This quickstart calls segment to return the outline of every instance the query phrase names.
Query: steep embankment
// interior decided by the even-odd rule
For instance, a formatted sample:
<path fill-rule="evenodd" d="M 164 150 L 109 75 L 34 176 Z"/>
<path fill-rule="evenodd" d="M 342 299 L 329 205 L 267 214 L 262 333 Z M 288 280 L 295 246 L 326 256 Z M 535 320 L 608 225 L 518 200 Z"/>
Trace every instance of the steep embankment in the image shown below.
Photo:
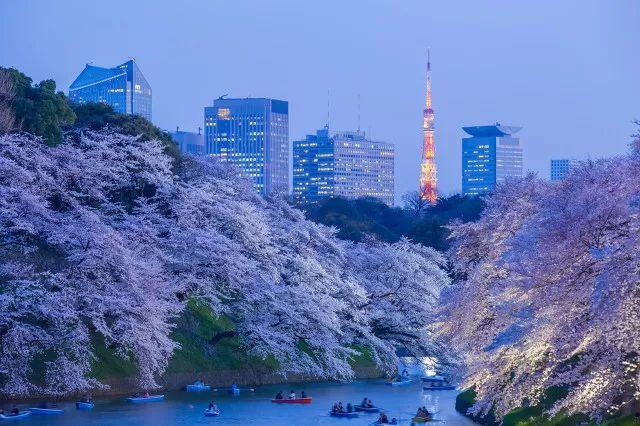
<path fill-rule="evenodd" d="M 312 381 L 319 379 L 311 376 L 293 375 L 282 375 L 277 372 L 277 361 L 269 358 L 265 360 L 245 354 L 238 336 L 225 337 L 212 344 L 213 337 L 231 330 L 231 324 L 222 317 L 215 317 L 205 305 L 192 301 L 188 305 L 188 309 L 181 315 L 172 336 L 180 345 L 173 355 L 166 370 L 158 383 L 166 389 L 179 389 L 199 378 L 215 387 L 224 387 L 236 382 L 241 386 L 274 383 Z M 109 385 L 109 389 L 99 390 L 95 394 L 113 395 L 130 393 L 132 389 L 138 389 L 135 364 L 118 356 L 98 339 L 94 339 L 93 343 L 97 357 L 93 369 L 96 378 Z M 354 369 L 358 378 L 367 378 L 380 377 L 382 373 L 376 367 L 375 363 L 368 357 L 363 355 L 353 362 Z"/>

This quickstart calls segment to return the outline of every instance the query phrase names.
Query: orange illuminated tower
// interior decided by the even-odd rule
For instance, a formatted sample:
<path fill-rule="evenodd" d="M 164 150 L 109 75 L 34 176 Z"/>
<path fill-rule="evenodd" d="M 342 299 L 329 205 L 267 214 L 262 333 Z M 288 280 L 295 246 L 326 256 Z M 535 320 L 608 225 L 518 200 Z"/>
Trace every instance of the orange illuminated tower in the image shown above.
<path fill-rule="evenodd" d="M 421 198 L 431 203 L 435 203 L 437 199 L 437 169 L 435 161 L 434 123 L 435 119 L 434 110 L 432 109 L 431 96 L 430 73 L 430 55 L 428 50 L 428 55 L 426 81 L 426 107 L 423 112 L 423 140 L 419 186 Z"/>

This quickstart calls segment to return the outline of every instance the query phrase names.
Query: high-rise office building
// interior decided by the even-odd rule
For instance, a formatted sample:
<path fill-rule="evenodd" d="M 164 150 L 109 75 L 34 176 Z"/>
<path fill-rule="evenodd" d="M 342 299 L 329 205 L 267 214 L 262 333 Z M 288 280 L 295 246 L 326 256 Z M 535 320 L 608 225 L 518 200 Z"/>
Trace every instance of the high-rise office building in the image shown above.
<path fill-rule="evenodd" d="M 201 131 L 201 128 L 198 128 L 198 133 L 194 132 L 182 131 L 176 128 L 176 131 L 170 133 L 173 139 L 178 146 L 181 152 L 190 154 L 199 155 L 205 154 L 204 136 Z"/>
<path fill-rule="evenodd" d="M 391 206 L 394 202 L 394 144 L 366 139 L 364 132 L 340 132 L 330 135 L 327 127 L 317 131 L 316 135 L 308 135 L 305 139 L 294 142 L 293 157 L 293 194 L 296 199 L 307 201 L 315 201 L 322 198 L 337 196 L 352 199 L 362 197 L 370 197 L 377 198 Z"/>
<path fill-rule="evenodd" d="M 570 170 L 578 164 L 578 161 L 574 159 L 552 159 L 550 162 L 550 177 L 551 181 L 558 181 L 563 179 Z"/>
<path fill-rule="evenodd" d="M 113 68 L 105 68 L 87 64 L 84 69 L 69 87 L 69 96 L 70 100 L 77 103 L 96 102 L 106 103 L 112 106 L 115 112 L 126 114 L 132 114 L 142 116 L 151 122 L 152 116 L 152 91 L 150 86 L 134 60 L 130 60 Z"/>
<path fill-rule="evenodd" d="M 463 127 L 464 131 L 472 137 L 462 138 L 462 195 L 478 195 L 493 190 L 497 184 L 503 181 L 508 177 L 521 177 L 523 172 L 523 150 L 519 138 L 512 136 L 522 129 L 521 127 L 505 126 L 496 123 L 496 125 L 467 127 Z"/>
<path fill-rule="evenodd" d="M 315 135 L 307 135 L 305 139 L 293 142 L 293 198 L 304 201 L 313 201 L 334 195 L 335 183 L 335 167 L 334 142 L 330 136 L 328 126 L 317 131 Z"/>
<path fill-rule="evenodd" d="M 213 106 L 204 108 L 205 150 L 207 154 L 232 163 L 238 166 L 246 177 L 252 179 L 256 190 L 264 195 L 289 194 L 289 148 L 288 125 L 288 102 L 274 99 L 260 98 L 226 99 L 220 98 L 215 100 Z"/>

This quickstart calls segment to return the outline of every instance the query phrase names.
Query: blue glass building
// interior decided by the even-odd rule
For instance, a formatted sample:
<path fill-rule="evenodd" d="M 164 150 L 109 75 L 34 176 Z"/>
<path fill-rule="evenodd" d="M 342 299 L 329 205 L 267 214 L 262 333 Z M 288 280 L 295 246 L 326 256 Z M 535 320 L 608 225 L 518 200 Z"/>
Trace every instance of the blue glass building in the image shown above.
<path fill-rule="evenodd" d="M 551 159 L 550 162 L 550 181 L 558 181 L 563 179 L 568 174 L 570 170 L 578 164 L 578 161 L 574 159 Z"/>
<path fill-rule="evenodd" d="M 293 197 L 302 201 L 313 201 L 334 195 L 335 180 L 334 165 L 335 160 L 334 153 L 334 141 L 329 135 L 329 129 L 326 127 L 317 131 L 315 135 L 307 135 L 305 139 L 293 142 Z"/>
<path fill-rule="evenodd" d="M 115 111 L 124 114 L 132 114 L 142 116 L 151 122 L 152 116 L 152 92 L 150 86 L 134 60 L 130 60 L 122 64 L 112 68 L 99 67 L 88 64 L 69 87 L 69 99 L 75 103 L 100 102 L 111 105 Z"/>
<path fill-rule="evenodd" d="M 289 147 L 288 124 L 288 101 L 262 98 L 224 99 L 220 98 L 215 100 L 213 106 L 204 108 L 205 150 L 207 154 L 235 164 L 242 170 L 243 174 L 252 180 L 257 191 L 265 195 L 289 194 Z"/>
<path fill-rule="evenodd" d="M 364 132 L 338 132 L 330 136 L 328 127 L 317 131 L 315 135 L 307 135 L 305 139 L 294 142 L 293 153 L 293 197 L 300 201 L 311 202 L 327 197 L 336 196 L 352 199 L 362 197 L 374 197 L 390 205 L 394 204 L 394 144 L 366 139 Z"/>
<path fill-rule="evenodd" d="M 462 195 L 478 195 L 493 190 L 497 184 L 503 181 L 508 177 L 521 177 L 523 170 L 523 152 L 519 137 L 512 136 L 522 128 L 497 124 L 486 126 L 463 127 L 464 131 L 472 137 L 462 138 Z"/>

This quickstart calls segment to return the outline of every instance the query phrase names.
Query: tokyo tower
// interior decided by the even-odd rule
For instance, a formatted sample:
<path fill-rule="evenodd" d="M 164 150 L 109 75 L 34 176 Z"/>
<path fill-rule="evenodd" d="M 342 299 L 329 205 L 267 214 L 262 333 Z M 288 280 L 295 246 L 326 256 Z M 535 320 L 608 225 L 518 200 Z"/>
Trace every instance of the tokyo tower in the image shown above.
<path fill-rule="evenodd" d="M 426 107 L 423 111 L 423 140 L 419 186 L 421 198 L 433 204 L 437 201 L 437 169 L 435 161 L 435 151 L 434 128 L 435 115 L 432 107 L 431 96 L 430 73 L 430 54 L 428 50 L 426 82 Z"/>

